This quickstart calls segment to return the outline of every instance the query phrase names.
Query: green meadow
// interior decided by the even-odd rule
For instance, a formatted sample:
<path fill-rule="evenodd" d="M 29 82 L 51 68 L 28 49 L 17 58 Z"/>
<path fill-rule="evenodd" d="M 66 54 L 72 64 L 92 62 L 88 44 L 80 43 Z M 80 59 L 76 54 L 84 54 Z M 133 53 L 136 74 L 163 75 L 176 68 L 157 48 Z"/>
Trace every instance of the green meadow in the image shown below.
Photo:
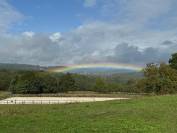
<path fill-rule="evenodd" d="M 64 133 L 177 133 L 177 95 L 167 95 L 165 96 L 154 96 L 135 98 L 128 100 L 114 101 L 87 103 L 64 104 L 62 105 L 0 105 L 0 133 Z"/>

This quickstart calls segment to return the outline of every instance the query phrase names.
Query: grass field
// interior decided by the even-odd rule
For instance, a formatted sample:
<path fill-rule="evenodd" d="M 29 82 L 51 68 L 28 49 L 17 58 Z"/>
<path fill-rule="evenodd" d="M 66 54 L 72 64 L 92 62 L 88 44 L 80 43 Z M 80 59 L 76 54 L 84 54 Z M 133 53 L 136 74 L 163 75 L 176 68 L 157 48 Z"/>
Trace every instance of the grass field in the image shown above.
<path fill-rule="evenodd" d="M 131 100 L 113 101 L 102 102 L 88 103 L 70 104 L 60 105 L 0 105 L 0 132 L 3 133 L 60 133 L 110 133 L 173 133 L 177 133 L 177 96 L 175 95 L 173 96 L 157 96 L 141 98 Z"/>

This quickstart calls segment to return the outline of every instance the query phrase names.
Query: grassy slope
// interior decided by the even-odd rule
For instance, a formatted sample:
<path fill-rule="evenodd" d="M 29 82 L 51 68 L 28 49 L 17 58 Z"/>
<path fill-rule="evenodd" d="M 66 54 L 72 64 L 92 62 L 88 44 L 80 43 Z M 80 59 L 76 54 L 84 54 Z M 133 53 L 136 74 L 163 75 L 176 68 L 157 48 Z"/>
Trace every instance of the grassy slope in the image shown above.
<path fill-rule="evenodd" d="M 7 98 L 11 96 L 11 93 L 6 91 L 0 91 L 0 100 L 3 99 Z"/>
<path fill-rule="evenodd" d="M 177 133 L 177 96 L 160 96 L 158 97 L 153 97 L 141 98 L 132 100 L 120 101 L 99 102 L 93 103 L 70 104 L 62 105 L 0 105 L 0 132 L 5 133 L 29 133 L 33 132 L 40 133 L 56 133 L 60 132 L 65 133 L 91 133 L 116 133 L 118 132 L 125 133 L 129 132 L 134 133 L 134 132 L 139 133 L 143 132 L 144 133 Z"/>

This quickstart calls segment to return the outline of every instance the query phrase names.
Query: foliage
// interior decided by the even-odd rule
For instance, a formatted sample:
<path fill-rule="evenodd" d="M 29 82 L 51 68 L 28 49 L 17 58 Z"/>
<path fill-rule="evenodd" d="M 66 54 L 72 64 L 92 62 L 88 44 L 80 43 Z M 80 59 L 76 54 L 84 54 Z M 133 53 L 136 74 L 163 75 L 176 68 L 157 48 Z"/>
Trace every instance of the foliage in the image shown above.
<path fill-rule="evenodd" d="M 169 59 L 169 63 L 170 67 L 177 70 L 177 53 L 173 53 L 175 54 L 172 54 L 172 57 Z"/>
<path fill-rule="evenodd" d="M 152 64 L 147 64 L 146 69 L 145 67 L 144 72 L 145 78 L 141 80 L 137 83 L 137 87 L 140 88 L 144 88 L 141 91 L 148 93 L 165 94 L 172 93 L 176 93 L 177 91 L 177 74 L 176 70 L 170 67 L 170 66 L 163 63 L 159 65 L 151 63 Z"/>
<path fill-rule="evenodd" d="M 72 74 L 73 79 L 74 78 L 77 89 L 75 90 L 80 91 L 92 91 L 95 89 L 93 89 L 95 85 L 96 77 L 92 75 L 93 76 L 89 75 L 86 75 Z"/>
<path fill-rule="evenodd" d="M 20 75 L 15 77 L 12 81 L 10 86 L 10 90 L 14 93 L 21 93 L 28 94 L 26 93 L 36 94 L 40 93 L 42 88 L 41 87 L 41 82 L 39 78 L 38 78 L 36 73 L 35 72 L 27 71 Z"/>
<path fill-rule="evenodd" d="M 40 73 L 39 77 L 40 77 L 42 88 L 42 92 L 40 93 L 56 93 L 60 91 L 59 86 L 59 79 L 53 75 L 46 73 Z"/>
<path fill-rule="evenodd" d="M 8 70 L 3 69 L 1 70 L 0 71 L 0 90 L 5 90 L 3 91 L 8 90 L 11 80 L 13 79 L 16 74 L 16 72 Z"/>
<path fill-rule="evenodd" d="M 60 80 L 59 85 L 62 92 L 66 92 L 71 90 L 75 90 L 76 88 L 75 84 L 75 80 L 73 79 L 71 74 L 67 73 L 68 74 L 63 75 Z"/>
<path fill-rule="evenodd" d="M 108 87 L 106 85 L 105 81 L 103 79 L 99 78 L 97 78 L 96 81 L 94 88 L 95 91 L 100 92 L 106 92 Z"/>
<path fill-rule="evenodd" d="M 12 92 L 13 93 L 31 94 L 46 93 L 53 93 L 62 92 L 66 92 L 75 88 L 75 83 L 70 74 L 63 75 L 60 80 L 59 78 L 58 78 L 53 75 L 51 75 L 47 73 L 38 72 L 30 71 L 26 71 L 15 77 L 11 82 L 10 89 Z"/>

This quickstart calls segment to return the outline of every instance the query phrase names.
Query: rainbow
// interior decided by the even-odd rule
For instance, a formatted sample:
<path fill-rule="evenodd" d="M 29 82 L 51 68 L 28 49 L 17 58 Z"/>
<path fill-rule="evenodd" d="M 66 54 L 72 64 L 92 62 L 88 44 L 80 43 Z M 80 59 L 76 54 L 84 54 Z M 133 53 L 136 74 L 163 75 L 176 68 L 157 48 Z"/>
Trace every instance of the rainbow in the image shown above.
<path fill-rule="evenodd" d="M 141 71 L 143 67 L 135 65 L 129 64 L 124 64 L 118 63 L 120 64 L 108 63 L 101 63 L 97 64 L 97 63 L 95 64 L 84 64 L 72 65 L 68 65 L 63 67 L 59 66 L 60 67 L 49 68 L 48 71 L 51 72 L 65 72 L 78 69 L 87 68 L 109 68 L 120 69 L 124 69 L 137 71 Z"/>

